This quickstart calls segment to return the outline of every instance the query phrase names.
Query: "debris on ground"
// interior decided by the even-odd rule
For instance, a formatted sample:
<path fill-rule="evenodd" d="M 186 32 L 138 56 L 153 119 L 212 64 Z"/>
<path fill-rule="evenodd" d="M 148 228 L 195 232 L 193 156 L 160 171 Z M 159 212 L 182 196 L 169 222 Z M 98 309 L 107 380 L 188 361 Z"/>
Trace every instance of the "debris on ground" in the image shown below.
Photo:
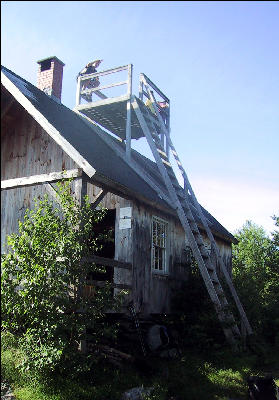
<path fill-rule="evenodd" d="M 125 392 L 122 396 L 122 400 L 144 400 L 145 396 L 149 396 L 152 392 L 155 389 L 151 388 L 145 388 L 142 386 L 143 387 L 139 387 L 133 388 Z"/>
<path fill-rule="evenodd" d="M 12 390 L 8 384 L 7 382 L 1 382 L 1 400 L 16 400 L 15 396 L 13 395 Z"/>

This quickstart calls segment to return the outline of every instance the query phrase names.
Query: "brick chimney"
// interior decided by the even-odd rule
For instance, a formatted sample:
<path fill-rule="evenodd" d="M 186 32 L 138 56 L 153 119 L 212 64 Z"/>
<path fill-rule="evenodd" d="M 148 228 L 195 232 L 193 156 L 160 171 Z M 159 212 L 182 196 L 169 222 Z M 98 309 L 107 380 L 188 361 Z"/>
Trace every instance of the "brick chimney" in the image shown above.
<path fill-rule="evenodd" d="M 65 64 L 60 60 L 54 56 L 48 58 L 37 61 L 39 65 L 37 84 L 37 87 L 43 91 L 55 100 L 61 104 L 62 81 L 63 75 L 63 68 Z"/>

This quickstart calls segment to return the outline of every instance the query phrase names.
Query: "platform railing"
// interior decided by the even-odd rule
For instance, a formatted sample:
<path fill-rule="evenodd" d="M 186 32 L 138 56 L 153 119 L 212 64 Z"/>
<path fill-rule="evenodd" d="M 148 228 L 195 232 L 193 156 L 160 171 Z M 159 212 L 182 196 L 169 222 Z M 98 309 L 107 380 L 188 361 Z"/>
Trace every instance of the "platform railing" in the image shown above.
<path fill-rule="evenodd" d="M 81 98 L 85 99 L 88 102 L 87 105 L 92 104 L 93 107 L 96 100 L 92 102 L 92 95 L 95 94 L 99 99 L 103 100 L 108 99 L 113 97 L 117 99 L 117 96 L 107 96 L 101 91 L 115 88 L 120 86 L 127 85 L 126 93 L 124 93 L 127 103 L 126 126 L 126 155 L 129 160 L 131 156 L 131 107 L 132 85 L 132 64 L 127 65 L 115 68 L 78 77 L 77 85 L 76 98 L 76 107 L 81 106 Z M 89 79 L 95 79 L 96 83 L 101 82 L 99 78 L 107 75 L 119 73 L 123 71 L 127 71 L 127 79 L 118 81 L 114 81 L 108 84 L 102 85 L 99 83 L 98 86 L 82 90 L 82 82 Z"/>
<path fill-rule="evenodd" d="M 141 101 L 147 104 L 147 100 L 153 107 L 157 107 L 160 114 L 164 109 L 160 106 L 160 102 L 165 102 L 167 106 L 167 113 L 164 114 L 166 119 L 164 122 L 166 129 L 167 134 L 170 135 L 170 100 L 144 73 L 140 73 L 139 92 L 139 97 Z M 169 145 L 167 140 L 165 137 L 165 132 L 161 132 L 161 141 L 162 145 L 165 150 L 168 157 L 169 157 Z M 153 104 L 152 97 L 156 100 L 155 104 Z M 150 91 L 153 94 L 150 97 Z"/>
<path fill-rule="evenodd" d="M 132 63 L 127 65 L 111 69 L 93 73 L 78 77 L 77 83 L 76 98 L 76 106 L 80 106 L 82 98 L 89 102 L 86 97 L 92 97 L 92 95 L 96 95 L 95 101 L 108 98 L 115 96 L 108 96 L 101 91 L 106 91 L 117 87 L 127 85 L 127 89 L 125 94 L 129 97 L 132 93 Z M 118 76 L 115 76 L 116 80 L 108 84 L 100 84 L 100 77 L 104 77 L 111 74 L 118 74 Z M 93 80 L 99 84 L 94 87 L 89 87 L 82 90 L 82 83 L 89 80 Z M 119 81 L 119 73 L 123 71 L 127 71 L 127 79 Z"/>

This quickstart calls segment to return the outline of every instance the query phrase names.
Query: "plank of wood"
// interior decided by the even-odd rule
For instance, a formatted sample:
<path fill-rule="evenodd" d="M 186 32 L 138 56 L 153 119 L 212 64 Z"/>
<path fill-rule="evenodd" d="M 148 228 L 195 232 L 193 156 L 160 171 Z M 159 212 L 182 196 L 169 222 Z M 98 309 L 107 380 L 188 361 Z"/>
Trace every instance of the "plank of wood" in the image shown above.
<path fill-rule="evenodd" d="M 109 191 L 105 190 L 101 189 L 101 190 L 97 195 L 95 198 L 95 199 L 91 204 L 91 208 L 94 209 L 97 207 L 100 202 L 101 202 L 108 192 Z"/>
<path fill-rule="evenodd" d="M 52 181 L 52 182 L 57 181 L 64 179 L 76 178 L 82 176 L 82 169 L 74 169 L 72 170 L 56 172 L 52 172 L 48 174 L 35 175 L 31 176 L 12 179 L 1 181 L 1 190 L 7 189 L 11 189 L 19 187 L 36 185 Z"/>
<path fill-rule="evenodd" d="M 126 66 L 123 66 L 107 70 L 99 72 L 91 73 L 93 74 L 88 74 L 84 76 L 81 76 L 81 80 L 86 80 L 84 79 L 92 78 L 98 76 L 102 76 L 107 75 L 113 73 L 119 72 L 128 69 L 129 65 L 124 65 Z"/>
<path fill-rule="evenodd" d="M 106 89 L 118 86 L 125 85 L 129 82 L 126 80 L 124 81 L 123 81 L 111 84 L 100 86 L 99 86 L 96 88 L 90 89 L 86 89 L 81 92 L 83 94 L 89 93 L 93 93 L 97 91 Z"/>
<path fill-rule="evenodd" d="M 115 268 L 121 268 L 128 269 L 132 269 L 132 264 L 127 262 L 119 261 L 118 260 L 101 257 L 94 255 L 92 255 L 92 256 L 84 258 L 83 261 L 88 262 L 92 262 L 98 264 L 104 265 L 105 266 L 109 266 Z"/>
<path fill-rule="evenodd" d="M 78 77 L 77 85 L 76 96 L 76 105 L 77 107 L 80 103 L 81 95 L 80 97 L 81 81 L 80 77 Z"/>
<path fill-rule="evenodd" d="M 126 93 L 125 95 L 123 95 L 118 97 L 108 98 L 104 98 L 103 100 L 99 100 L 92 102 L 94 103 L 81 104 L 73 109 L 74 112 L 90 109 L 101 106 L 101 105 L 105 105 L 122 102 L 123 101 L 127 101 L 129 97 Z"/>
<path fill-rule="evenodd" d="M 53 187 L 51 184 L 47 183 L 44 185 L 46 190 L 55 200 L 60 206 L 61 204 L 61 202 L 57 192 Z"/>

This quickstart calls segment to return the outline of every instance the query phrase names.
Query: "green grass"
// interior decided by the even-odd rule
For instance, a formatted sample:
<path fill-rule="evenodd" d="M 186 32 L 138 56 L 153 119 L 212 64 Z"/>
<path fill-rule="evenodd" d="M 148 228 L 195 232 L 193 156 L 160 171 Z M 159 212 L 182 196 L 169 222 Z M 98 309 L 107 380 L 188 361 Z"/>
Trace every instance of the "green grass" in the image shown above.
<path fill-rule="evenodd" d="M 1 353 L 2 363 L 2 375 L 11 385 L 17 400 L 95 400 L 120 399 L 124 391 L 142 385 L 146 388 L 151 386 L 155 388 L 154 393 L 146 398 L 152 400 L 168 400 L 171 396 L 185 400 L 224 400 L 230 397 L 247 400 L 247 387 L 246 380 L 249 375 L 261 375 L 272 372 L 278 385 L 279 382 L 279 371 L 276 365 L 278 355 L 273 352 L 266 355 L 264 360 L 255 355 L 247 353 L 239 354 L 232 353 L 229 349 L 215 350 L 205 353 L 185 349 L 181 358 L 177 360 L 168 361 L 157 358 L 151 358 L 144 361 L 146 365 L 140 369 L 128 364 L 121 371 L 108 363 L 97 364 L 90 374 L 85 375 L 78 382 L 65 378 L 57 377 L 50 385 L 45 385 L 34 380 L 27 372 L 21 375 L 16 367 L 24 355 L 12 344 L 3 349 Z"/>

